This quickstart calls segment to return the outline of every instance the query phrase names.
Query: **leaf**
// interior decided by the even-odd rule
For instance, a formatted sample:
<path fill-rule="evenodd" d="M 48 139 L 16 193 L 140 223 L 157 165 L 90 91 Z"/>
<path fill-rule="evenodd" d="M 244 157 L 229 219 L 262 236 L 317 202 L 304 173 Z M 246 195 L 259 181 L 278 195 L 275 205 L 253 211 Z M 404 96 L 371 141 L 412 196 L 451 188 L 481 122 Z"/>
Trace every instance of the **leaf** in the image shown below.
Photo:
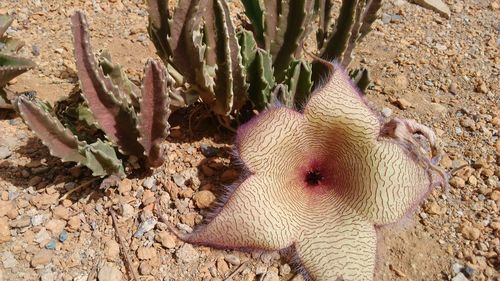
<path fill-rule="evenodd" d="M 172 56 L 172 51 L 168 45 L 167 39 L 170 33 L 170 29 L 169 20 L 170 16 L 168 8 L 168 0 L 148 0 L 148 7 L 149 19 L 148 32 L 152 41 L 155 46 L 159 56 L 166 64 L 168 61 L 170 56 Z"/>
<path fill-rule="evenodd" d="M 311 77 L 312 73 L 311 67 L 305 62 L 301 60 L 296 60 L 291 64 L 286 77 L 285 81 L 288 87 L 288 91 L 292 101 L 292 106 L 301 109 L 306 103 L 311 93 L 312 83 Z"/>
<path fill-rule="evenodd" d="M 83 164 L 93 171 L 93 176 L 101 176 L 116 175 L 120 177 L 124 177 L 125 175 L 122 162 L 121 160 L 117 158 L 116 152 L 112 146 L 98 139 L 96 142 L 86 146 L 83 150 L 86 157 L 85 161 Z"/>
<path fill-rule="evenodd" d="M 259 42 L 259 45 L 264 46 L 264 4 L 262 0 L 242 0 L 245 9 L 245 13 L 252 23 L 253 31 L 256 37 L 256 41 Z"/>
<path fill-rule="evenodd" d="M 81 84 L 82 92 L 94 116 L 100 127 L 111 141 L 117 144 L 124 153 L 134 155 L 143 155 L 143 149 L 138 140 L 139 134 L 136 128 L 136 117 L 134 111 L 129 107 L 125 99 L 109 77 L 105 76 L 102 70 L 97 65 L 96 60 L 91 50 L 85 17 L 81 12 L 76 12 L 72 17 L 72 27 L 74 38 L 74 44 L 76 61 L 76 65 Z"/>
<path fill-rule="evenodd" d="M 249 98 L 252 103 L 257 110 L 261 110 L 266 109 L 271 100 L 271 96 L 272 90 L 275 85 L 275 80 L 273 75 L 272 60 L 271 55 L 265 51 L 261 49 L 257 49 L 254 61 L 248 70 L 248 81 L 250 86 L 249 91 Z"/>
<path fill-rule="evenodd" d="M 13 18 L 7 15 L 0 15 L 0 38 L 2 38 L 9 27 L 12 23 L 13 22 Z"/>
<path fill-rule="evenodd" d="M 154 167 L 160 166 L 164 161 L 163 154 L 161 148 L 161 143 L 167 136 L 169 127 L 168 118 L 170 113 L 169 106 L 169 97 L 167 88 L 166 69 L 155 61 L 149 60 L 146 66 L 142 89 L 142 94 L 140 102 L 141 111 L 138 116 L 138 130 L 140 133 L 140 137 L 139 141 L 144 149 L 144 154 L 148 160 L 149 164 Z"/>
<path fill-rule="evenodd" d="M 286 26 L 286 30 L 282 41 L 278 38 L 274 41 L 281 42 L 279 50 L 275 53 L 271 47 L 271 53 L 273 56 L 273 61 L 274 73 L 277 82 L 283 81 L 285 75 L 285 71 L 293 59 L 296 52 L 301 50 L 297 49 L 301 46 L 306 33 L 306 30 L 313 14 L 314 0 L 291 0 L 289 1 L 288 13 L 286 17 L 287 22 Z"/>
<path fill-rule="evenodd" d="M 9 81 L 21 74 L 35 67 L 35 64 L 31 60 L 4 55 L 0 54 L 0 88 L 5 86 Z"/>
<path fill-rule="evenodd" d="M 360 0 L 343 0 L 335 28 L 335 32 L 332 34 L 324 45 L 321 51 L 321 57 L 327 60 L 333 60 L 341 58 L 342 55 L 346 49 L 348 44 L 348 41 L 351 35 L 353 25 L 355 24 L 356 9 Z"/>
<path fill-rule="evenodd" d="M 80 154 L 80 149 L 84 144 L 83 142 L 79 142 L 75 135 L 74 135 L 61 124 L 59 120 L 43 109 L 35 102 L 24 96 L 19 96 L 17 100 L 17 107 L 22 117 L 30 128 L 42 141 L 50 150 L 51 155 L 61 158 L 64 161 L 71 161 L 81 163 L 85 161 L 85 157 Z"/>
<path fill-rule="evenodd" d="M 365 93 L 366 89 L 370 86 L 371 82 L 370 76 L 368 70 L 364 68 L 359 68 L 361 69 L 356 69 L 350 72 L 350 76 L 353 81 L 361 91 L 363 93 Z"/>
<path fill-rule="evenodd" d="M 107 50 L 103 51 L 99 57 L 99 65 L 102 69 L 104 74 L 108 76 L 112 80 L 113 84 L 117 86 L 120 92 L 125 93 L 125 97 L 128 104 L 133 104 L 134 108 L 138 108 L 138 101 L 140 94 L 140 89 L 132 82 L 131 82 L 120 64 L 113 64 L 110 53 Z"/>

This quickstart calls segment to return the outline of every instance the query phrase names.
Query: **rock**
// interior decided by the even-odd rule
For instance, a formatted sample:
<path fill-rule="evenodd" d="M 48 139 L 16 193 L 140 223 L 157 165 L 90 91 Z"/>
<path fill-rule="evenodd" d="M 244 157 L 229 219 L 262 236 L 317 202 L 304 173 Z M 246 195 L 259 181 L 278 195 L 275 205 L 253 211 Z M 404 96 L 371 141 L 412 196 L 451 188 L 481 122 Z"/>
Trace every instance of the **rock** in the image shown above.
<path fill-rule="evenodd" d="M 389 14 L 383 13 L 382 12 L 381 19 L 384 24 L 386 24 L 390 23 L 391 19 L 391 16 Z"/>
<path fill-rule="evenodd" d="M 45 246 L 46 249 L 51 250 L 55 250 L 57 246 L 57 242 L 53 239 L 51 239 Z"/>
<path fill-rule="evenodd" d="M 0 200 L 0 217 L 7 216 L 10 218 L 14 215 L 15 215 L 14 219 L 17 215 L 17 209 L 13 203 L 12 201 L 6 201 Z"/>
<path fill-rule="evenodd" d="M 99 271 L 98 276 L 98 280 L 101 281 L 118 281 L 123 280 L 123 277 L 121 271 L 114 266 L 113 264 L 108 263 L 102 267 Z"/>
<path fill-rule="evenodd" d="M 52 238 L 45 228 L 42 228 L 35 236 L 34 241 L 39 244 L 44 245 Z"/>
<path fill-rule="evenodd" d="M 181 200 L 178 199 L 174 201 L 175 206 L 180 214 L 184 214 L 188 212 L 189 210 L 189 199 L 186 198 Z"/>
<path fill-rule="evenodd" d="M 453 163 L 449 156 L 448 155 L 444 155 L 440 161 L 440 166 L 444 169 L 448 169 L 452 167 Z"/>
<path fill-rule="evenodd" d="M 62 230 L 59 235 L 58 238 L 60 242 L 63 242 L 67 240 L 68 238 L 68 233 L 64 230 Z"/>
<path fill-rule="evenodd" d="M 114 239 L 110 239 L 112 240 L 109 240 L 105 243 L 104 254 L 107 260 L 110 261 L 118 260 L 120 252 L 120 246 Z"/>
<path fill-rule="evenodd" d="M 61 205 L 57 205 L 53 210 L 53 214 L 54 218 L 59 218 L 64 220 L 68 220 L 69 219 L 70 213 L 69 209 Z"/>
<path fill-rule="evenodd" d="M 175 253 L 176 258 L 180 261 L 187 263 L 190 263 L 197 260 L 199 256 L 198 252 L 196 251 L 192 245 L 186 243 L 178 249 Z"/>
<path fill-rule="evenodd" d="M 13 228 L 23 228 L 31 225 L 31 219 L 27 216 L 22 216 L 20 218 L 10 222 L 10 226 Z"/>
<path fill-rule="evenodd" d="M 149 262 L 141 262 L 139 266 L 139 271 L 141 275 L 148 275 L 152 273 L 153 268 Z"/>
<path fill-rule="evenodd" d="M 134 237 L 138 238 L 143 236 L 144 234 L 145 233 L 153 229 L 157 223 L 157 221 L 156 219 L 151 217 L 152 218 L 149 218 L 140 224 L 140 225 L 138 229 L 134 234 Z"/>
<path fill-rule="evenodd" d="M 455 176 L 451 178 L 449 182 L 451 186 L 455 187 L 456 188 L 461 188 L 465 187 L 465 180 L 457 176 Z"/>
<path fill-rule="evenodd" d="M 387 118 L 391 116 L 393 111 L 391 111 L 393 110 L 387 107 L 384 107 L 381 111 L 382 115 Z"/>
<path fill-rule="evenodd" d="M 472 131 L 474 130 L 476 126 L 475 122 L 471 118 L 467 117 L 460 120 L 460 122 L 461 126 L 467 129 Z"/>
<path fill-rule="evenodd" d="M 193 199 L 197 207 L 201 209 L 209 207 L 214 201 L 215 200 L 215 196 L 211 191 L 207 190 L 203 190 L 198 192 L 193 196 Z"/>
<path fill-rule="evenodd" d="M 437 203 L 433 201 L 434 202 L 429 202 L 429 203 L 425 205 L 425 210 L 428 214 L 435 215 L 441 215 L 446 213 L 446 207 L 442 207 L 437 204 Z"/>
<path fill-rule="evenodd" d="M 52 272 L 53 271 L 49 268 L 50 269 L 44 270 L 41 272 L 40 273 L 40 281 L 52 281 L 56 280 L 56 273 Z"/>
<path fill-rule="evenodd" d="M 461 272 L 464 267 L 462 267 L 464 266 L 458 263 L 454 263 L 452 266 L 452 270 L 454 274 L 457 274 Z"/>
<path fill-rule="evenodd" d="M 491 199 L 495 201 L 500 201 L 500 190 L 496 190 L 492 192 L 490 196 Z"/>
<path fill-rule="evenodd" d="M 155 240 L 161 244 L 164 247 L 168 249 L 172 249 L 175 248 L 176 245 L 175 240 L 175 236 L 165 231 L 159 233 L 155 236 Z"/>
<path fill-rule="evenodd" d="M 218 258 L 216 262 L 216 266 L 217 270 L 221 276 L 225 276 L 228 271 L 229 271 L 229 267 L 227 263 L 226 262 L 223 257 L 219 258 Z"/>
<path fill-rule="evenodd" d="M 431 107 L 430 110 L 434 113 L 438 115 L 441 115 L 447 112 L 447 108 L 443 105 L 439 103 L 431 103 Z"/>
<path fill-rule="evenodd" d="M 42 209 L 43 210 L 47 209 L 52 205 L 58 202 L 59 195 L 56 191 L 56 193 L 50 194 L 43 194 L 36 196 L 32 196 L 34 197 L 30 200 L 32 204 L 34 204 L 38 209 Z M 30 186 L 32 186 L 31 183 Z"/>
<path fill-rule="evenodd" d="M 66 225 L 66 221 L 59 219 L 51 219 L 45 224 L 45 228 L 55 237 L 59 236 L 59 235 L 64 229 Z"/>
<path fill-rule="evenodd" d="M 150 204 L 155 202 L 156 198 L 155 197 L 155 193 L 153 191 L 149 190 L 145 190 L 142 197 L 142 202 L 143 206 L 146 206 Z"/>
<path fill-rule="evenodd" d="M 287 264 L 283 264 L 281 265 L 280 266 L 279 271 L 279 275 L 281 276 L 285 276 L 289 274 L 290 274 L 291 270 L 291 267 Z"/>
<path fill-rule="evenodd" d="M 452 82 L 449 87 L 448 90 L 451 93 L 455 95 L 459 94 L 458 93 L 458 84 L 454 82 Z"/>
<path fill-rule="evenodd" d="M 262 275 L 266 273 L 267 271 L 267 267 L 263 265 L 257 265 L 255 271 L 256 275 Z"/>
<path fill-rule="evenodd" d="M 8 158 L 12 154 L 8 147 L 4 146 L 1 146 L 0 149 L 0 159 L 4 159 Z"/>
<path fill-rule="evenodd" d="M 398 89 L 403 90 L 407 88 L 409 83 L 407 77 L 403 74 L 399 74 L 401 75 L 397 75 L 394 80 L 394 84 Z"/>
<path fill-rule="evenodd" d="M 468 281 L 468 280 L 463 273 L 458 273 L 458 274 L 454 276 L 456 277 L 453 277 L 451 281 Z"/>
<path fill-rule="evenodd" d="M 399 109 L 404 110 L 405 110 L 411 107 L 413 105 L 410 102 L 403 98 L 399 98 L 395 100 L 391 102 L 391 103 L 399 108 Z"/>
<path fill-rule="evenodd" d="M 1 259 L 3 266 L 5 269 L 12 268 L 16 267 L 18 263 L 13 253 L 9 251 L 2 252 Z"/>
<path fill-rule="evenodd" d="M 35 268 L 44 266 L 51 262 L 53 255 L 53 251 L 52 251 L 45 249 L 41 249 L 32 257 L 31 262 L 31 266 Z"/>
<path fill-rule="evenodd" d="M 142 185 L 144 188 L 151 189 L 156 183 L 156 179 L 153 177 L 149 177 L 147 178 L 143 181 Z"/>
<path fill-rule="evenodd" d="M 0 217 L 0 244 L 10 241 L 11 237 L 10 229 L 9 228 L 8 219 L 5 217 Z"/>
<path fill-rule="evenodd" d="M 266 273 L 262 279 L 262 281 L 278 281 L 280 280 L 278 274 L 274 272 L 270 271 Z"/>
<path fill-rule="evenodd" d="M 476 92 L 485 94 L 488 93 L 488 88 L 484 81 L 479 81 L 476 86 L 475 89 Z"/>
<path fill-rule="evenodd" d="M 36 215 L 35 215 L 31 217 L 31 223 L 33 226 L 37 226 L 41 225 L 44 221 L 44 216 L 40 214 Z"/>
<path fill-rule="evenodd" d="M 464 275 L 468 278 L 470 278 L 474 275 L 475 269 L 468 265 L 466 265 L 463 270 Z"/>
<path fill-rule="evenodd" d="M 443 1 L 439 0 L 415 0 L 415 3 L 423 7 L 434 11 L 439 13 L 442 16 L 448 19 L 450 16 L 451 12 L 449 8 Z"/>
<path fill-rule="evenodd" d="M 155 258 L 156 258 L 156 250 L 152 247 L 140 247 L 137 251 L 137 257 L 141 260 L 149 260 Z"/>
<path fill-rule="evenodd" d="M 202 154 L 206 157 L 215 157 L 219 153 L 219 149 L 208 145 L 206 144 L 201 144 L 200 146 L 200 150 Z"/>
<path fill-rule="evenodd" d="M 479 239 L 481 232 L 479 229 L 469 225 L 465 225 L 461 227 L 461 232 L 464 238 L 474 241 Z"/>
<path fill-rule="evenodd" d="M 477 178 L 473 175 L 469 176 L 469 177 L 467 181 L 471 186 L 476 187 L 478 183 Z"/>
<path fill-rule="evenodd" d="M 80 227 L 81 225 L 81 221 L 79 217 L 77 216 L 72 216 L 68 221 L 68 226 L 67 224 L 68 230 L 68 231 L 73 232 L 77 231 Z"/>
<path fill-rule="evenodd" d="M 119 185 L 118 190 L 121 195 L 123 195 L 131 191 L 132 189 L 132 181 L 130 179 L 126 178 L 122 180 Z"/>
<path fill-rule="evenodd" d="M 120 213 L 123 218 L 128 219 L 133 217 L 135 213 L 134 207 L 127 203 L 123 203 L 125 204 L 121 204 L 120 209 Z"/>
<path fill-rule="evenodd" d="M 235 255 L 226 255 L 224 258 L 226 262 L 230 263 L 231 265 L 238 266 L 241 262 L 239 257 Z"/>
<path fill-rule="evenodd" d="M 173 174 L 172 176 L 172 180 L 173 179 L 175 184 L 179 187 L 183 187 L 185 186 L 185 182 L 186 180 L 182 175 L 178 174 Z"/>

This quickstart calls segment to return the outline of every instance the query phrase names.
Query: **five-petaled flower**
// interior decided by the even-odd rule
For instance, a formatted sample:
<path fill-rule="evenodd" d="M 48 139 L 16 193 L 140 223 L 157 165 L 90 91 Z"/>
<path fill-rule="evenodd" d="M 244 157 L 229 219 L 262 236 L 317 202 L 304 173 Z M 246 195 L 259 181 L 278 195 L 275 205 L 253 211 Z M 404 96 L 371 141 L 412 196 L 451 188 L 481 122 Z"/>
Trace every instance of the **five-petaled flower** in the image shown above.
<path fill-rule="evenodd" d="M 198 227 L 193 233 L 179 236 L 187 242 L 221 248 L 274 250 L 292 249 L 307 278 L 320 281 L 341 278 L 345 280 L 372 280 L 374 272 L 377 248 L 377 228 L 400 220 L 420 203 L 434 184 L 438 183 L 440 175 L 412 135 L 419 133 L 425 136 L 434 148 L 436 140 L 431 130 L 411 120 L 395 119 L 385 124 L 381 122 L 341 69 L 335 69 L 323 87 L 314 93 L 302 112 L 282 107 L 262 113 L 238 129 L 236 149 L 249 175 L 241 183 L 230 190 L 228 195 L 206 223 Z"/>

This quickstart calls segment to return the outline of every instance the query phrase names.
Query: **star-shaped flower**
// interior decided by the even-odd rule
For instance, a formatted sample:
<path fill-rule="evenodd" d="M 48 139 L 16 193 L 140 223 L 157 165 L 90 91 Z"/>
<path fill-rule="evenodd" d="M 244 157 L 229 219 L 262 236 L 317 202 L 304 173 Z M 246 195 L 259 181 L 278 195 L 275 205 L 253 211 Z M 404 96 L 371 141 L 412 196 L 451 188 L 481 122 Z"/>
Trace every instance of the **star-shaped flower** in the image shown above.
<path fill-rule="evenodd" d="M 243 182 L 229 191 L 228 195 L 207 222 L 190 234 L 180 236 L 187 242 L 221 248 L 274 250 L 293 249 L 297 259 L 305 271 L 305 276 L 314 280 L 372 280 L 374 271 L 377 248 L 377 226 L 394 223 L 401 219 L 419 204 L 436 182 L 438 173 L 412 135 L 419 133 L 427 137 L 433 148 L 436 140 L 431 130 L 413 121 L 395 119 L 383 125 L 341 69 L 336 69 L 322 88 L 314 93 L 302 113 L 286 108 L 276 108 L 263 113 L 238 129 L 236 146 L 238 154 L 249 175 Z"/>

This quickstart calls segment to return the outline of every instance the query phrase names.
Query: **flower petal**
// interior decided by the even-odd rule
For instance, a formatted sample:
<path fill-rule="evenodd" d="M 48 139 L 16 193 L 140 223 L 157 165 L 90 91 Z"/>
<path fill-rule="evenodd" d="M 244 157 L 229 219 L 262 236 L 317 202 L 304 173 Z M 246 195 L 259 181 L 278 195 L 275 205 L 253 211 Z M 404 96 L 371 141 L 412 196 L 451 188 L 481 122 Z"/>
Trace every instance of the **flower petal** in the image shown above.
<path fill-rule="evenodd" d="M 283 173 L 292 169 L 298 165 L 301 159 L 300 155 L 306 142 L 304 141 L 306 137 L 305 132 L 301 128 L 303 125 L 303 116 L 297 112 L 287 108 L 277 108 L 262 113 L 239 128 L 237 136 L 236 145 L 240 158 L 249 170 L 253 173 L 261 173 L 274 172 Z"/>
<path fill-rule="evenodd" d="M 304 112 L 306 118 L 311 128 L 315 129 L 315 132 L 308 133 L 315 136 L 330 135 L 333 131 L 336 134 L 341 134 L 356 141 L 364 141 L 368 139 L 375 140 L 379 134 L 380 130 L 380 123 L 376 114 L 370 109 L 365 101 L 343 69 L 336 67 L 334 71 L 323 86 L 313 94 L 306 106 Z"/>
<path fill-rule="evenodd" d="M 292 230 L 296 229 L 291 222 L 293 218 L 286 211 L 287 192 L 279 192 L 284 188 L 283 184 L 270 182 L 270 177 L 251 176 L 241 184 L 227 200 L 225 204 L 210 222 L 198 227 L 193 233 L 179 237 L 187 242 L 220 248 L 245 249 L 251 249 L 275 250 L 291 246 L 294 234 Z"/>
<path fill-rule="evenodd" d="M 387 141 L 382 141 L 364 156 L 364 164 L 356 168 L 359 172 L 358 176 L 352 176 L 352 188 L 345 193 L 344 199 L 351 207 L 355 209 L 374 224 L 386 224 L 395 222 L 400 219 L 415 206 L 420 203 L 422 198 L 428 193 L 431 187 L 432 176 L 430 170 L 426 170 L 423 166 L 419 165 L 399 144 Z"/>
<path fill-rule="evenodd" d="M 374 227 L 369 222 L 361 220 L 355 212 L 346 207 L 342 209 L 338 208 L 331 211 L 320 220 L 309 222 L 295 247 L 299 258 L 309 275 L 315 280 L 372 280 L 375 266 L 376 248 L 376 233 Z M 336 205 L 337 208 L 342 205 Z"/>

